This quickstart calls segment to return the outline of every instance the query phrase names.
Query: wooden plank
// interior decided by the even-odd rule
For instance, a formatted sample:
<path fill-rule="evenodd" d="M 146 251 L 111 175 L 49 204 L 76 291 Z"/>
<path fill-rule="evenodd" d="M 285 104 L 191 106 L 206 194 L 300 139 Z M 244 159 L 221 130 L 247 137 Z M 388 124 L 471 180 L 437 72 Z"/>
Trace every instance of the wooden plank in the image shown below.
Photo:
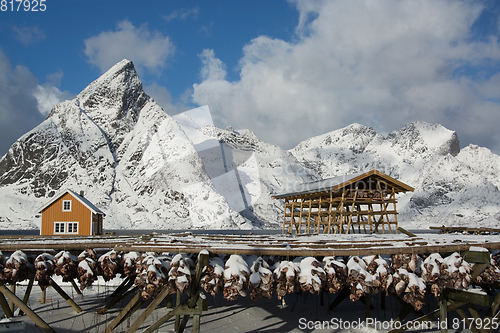
<path fill-rule="evenodd" d="M 141 325 L 151 314 L 169 293 L 169 287 L 167 283 L 166 285 L 164 285 L 159 294 L 154 297 L 151 302 L 148 306 L 130 327 L 126 332 L 127 333 L 131 333 L 136 332 L 136 331 Z"/>
<path fill-rule="evenodd" d="M 59 295 L 64 298 L 66 302 L 78 313 L 82 312 L 82 309 L 72 300 L 56 282 L 51 278 L 50 278 L 49 282 L 50 284 Z"/>
<path fill-rule="evenodd" d="M 429 229 L 434 230 L 439 230 L 443 232 L 444 233 L 463 232 L 484 233 L 496 233 L 500 232 L 500 229 L 496 228 L 480 227 L 477 228 L 473 227 L 453 227 L 439 226 L 441 227 L 435 226 L 430 226 Z"/>
<path fill-rule="evenodd" d="M 122 283 L 118 289 L 110 295 L 110 299 L 109 301 L 104 307 L 97 310 L 97 313 L 101 314 L 105 314 L 111 307 L 130 294 L 128 290 L 133 283 L 134 283 L 134 279 L 132 278 L 129 280 L 126 279 L 123 281 L 127 283 Z M 131 291 L 137 291 L 139 287 L 135 286 L 133 287 Z"/>
<path fill-rule="evenodd" d="M 282 234 L 285 234 L 286 218 L 286 211 L 288 204 L 288 199 L 285 200 L 283 219 L 283 225 Z"/>
<path fill-rule="evenodd" d="M 468 305 L 467 303 L 467 307 L 469 311 L 469 312 L 475 320 L 477 320 L 478 323 L 482 322 L 482 319 L 477 310 L 473 304 L 469 303 Z M 479 330 L 474 326 L 469 325 L 472 323 L 468 322 L 467 325 L 474 333 L 482 333 L 480 332 L 486 333 L 486 331 L 482 329 Z M 458 313 L 458 310 L 461 310 L 461 309 L 457 309 L 457 311 Z M 462 310 L 464 312 L 465 315 L 465 311 Z M 476 331 L 473 330 L 475 329 Z"/>
<path fill-rule="evenodd" d="M 320 196 L 318 207 L 317 228 L 317 232 L 315 233 L 319 234 L 320 230 L 321 213 L 321 198 Z"/>
<path fill-rule="evenodd" d="M 440 321 L 441 333 L 448 333 L 447 326 L 448 328 L 447 321 L 448 317 L 447 314 L 449 310 L 448 309 L 448 301 L 445 296 L 441 294 L 438 299 Z"/>
<path fill-rule="evenodd" d="M 174 316 L 187 315 L 201 315 L 201 311 L 198 307 L 194 308 L 190 308 L 185 304 L 182 303 L 178 305 L 174 309 L 170 311 L 156 322 L 143 331 L 142 333 L 152 333 L 159 329 L 161 325 L 162 325 Z M 178 328 L 174 329 L 177 333 L 178 329 Z"/>
<path fill-rule="evenodd" d="M 446 287 L 443 293 L 445 298 L 452 299 L 458 301 L 475 304 L 478 305 L 488 307 L 490 306 L 489 297 L 488 295 L 479 294 L 477 293 L 459 290 L 450 289 Z"/>
<path fill-rule="evenodd" d="M 460 316 L 464 321 L 466 326 L 474 333 L 481 333 L 475 326 L 473 322 L 471 321 L 469 316 L 467 315 L 465 311 L 460 308 L 459 308 L 455 310 Z"/>
<path fill-rule="evenodd" d="M 303 206 L 303 200 L 301 200 L 300 209 L 299 217 L 298 228 L 296 233 L 299 234 L 301 233 L 302 227 L 302 222 Z"/>
<path fill-rule="evenodd" d="M 468 251 L 462 254 L 462 258 L 466 261 L 470 263 L 490 263 L 490 253 L 486 251 Z"/>
<path fill-rule="evenodd" d="M 6 297 L 10 300 L 20 309 L 37 325 L 46 333 L 56 333 L 49 325 L 32 310 L 25 304 L 14 294 L 7 288 L 3 285 L 0 285 L 0 292 Z"/>
<path fill-rule="evenodd" d="M 14 300 L 10 300 L 9 305 L 11 311 L 13 314 L 15 309 L 15 305 L 13 301 Z M 10 290 L 15 296 L 16 290 L 16 284 L 14 283 L 10 285 Z"/>
<path fill-rule="evenodd" d="M 403 233 L 409 236 L 410 237 L 417 237 L 416 235 L 412 233 L 401 227 L 396 228 Z"/>
<path fill-rule="evenodd" d="M 136 304 L 141 303 L 141 293 L 139 290 L 134 297 L 131 300 L 114 319 L 105 329 L 102 333 L 109 333 L 115 329 L 122 321 L 122 320 L 126 318 L 129 312 Z"/>
<path fill-rule="evenodd" d="M 194 308 L 199 300 L 199 281 L 201 277 L 203 271 L 209 262 L 209 253 L 208 252 L 204 253 L 199 253 L 198 260 L 195 275 L 191 285 L 190 292 L 190 297 L 187 303 L 188 308 Z M 184 314 L 183 318 L 178 331 L 181 332 L 183 331 L 187 323 L 190 314 Z M 197 329 L 199 332 L 199 327 Z"/>
<path fill-rule="evenodd" d="M 492 319 L 500 306 L 500 290 L 495 297 L 485 316 L 485 318 L 489 318 Z"/>
<path fill-rule="evenodd" d="M 414 244 L 419 246 L 408 246 L 408 243 L 402 243 L 402 247 L 394 246 L 386 246 L 373 244 L 371 248 L 358 248 L 354 246 L 348 249 L 336 248 L 333 246 L 329 248 L 315 249 L 306 247 L 298 249 L 276 248 L 257 247 L 253 248 L 239 247 L 241 248 L 227 247 L 211 246 L 209 251 L 219 254 L 261 255 L 305 256 L 338 256 L 365 255 L 402 254 L 442 252 L 459 252 L 466 251 L 470 248 L 471 244 L 459 244 L 428 245 Z M 206 247 L 191 246 L 189 247 L 159 245 L 135 246 L 118 246 L 114 249 L 118 251 L 159 252 L 197 253 L 206 248 Z M 500 242 L 479 244 L 480 246 L 487 247 L 491 249 L 500 249 Z"/>
<path fill-rule="evenodd" d="M 309 234 L 310 232 L 311 215 L 311 211 L 312 203 L 310 200 L 309 203 L 308 213 L 307 222 L 307 229 L 306 233 Z"/>
<path fill-rule="evenodd" d="M 338 294 L 334 301 L 330 304 L 329 309 L 329 311 L 331 311 L 337 307 L 342 301 L 348 297 L 350 293 L 350 289 L 348 287 L 344 287 Z"/>
<path fill-rule="evenodd" d="M 414 327 L 414 323 L 427 321 L 436 318 L 441 314 L 440 309 L 437 309 L 437 310 L 406 323 L 399 329 L 395 329 L 388 332 L 389 333 L 400 333 L 406 331 L 410 326 L 410 328 Z M 457 309 L 466 304 L 467 303 L 461 302 L 448 302 L 447 305 L 447 310 L 448 312 L 453 311 Z"/>
<path fill-rule="evenodd" d="M 32 275 L 31 276 L 29 279 L 28 286 L 27 286 L 23 300 L 24 305 L 25 304 L 28 304 L 28 302 L 32 289 L 34 282 L 35 277 L 36 276 Z M 20 310 L 18 315 L 21 316 L 25 313 L 22 312 L 22 310 Z"/>
<path fill-rule="evenodd" d="M 13 317 L 13 313 L 10 308 L 8 303 L 3 294 L 4 293 L 0 293 L 0 305 L 6 317 L 7 318 L 11 318 Z"/>

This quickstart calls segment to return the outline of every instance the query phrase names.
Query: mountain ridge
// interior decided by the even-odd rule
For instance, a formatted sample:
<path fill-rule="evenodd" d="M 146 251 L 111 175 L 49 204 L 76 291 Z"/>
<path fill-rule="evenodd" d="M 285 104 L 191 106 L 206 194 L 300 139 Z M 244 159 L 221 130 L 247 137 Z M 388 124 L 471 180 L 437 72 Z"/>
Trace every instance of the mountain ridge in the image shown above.
<path fill-rule="evenodd" d="M 430 224 L 464 225 L 472 222 L 479 226 L 497 223 L 500 216 L 500 196 L 499 185 L 500 157 L 486 148 L 470 145 L 460 150 L 458 134 L 440 125 L 416 121 L 384 136 L 372 128 L 357 123 L 303 141 L 289 151 L 262 141 L 250 130 L 219 129 L 211 123 L 209 107 L 203 107 L 172 117 L 146 94 L 132 62 L 124 59 L 90 84 L 72 100 L 63 102 L 55 106 L 45 121 L 18 139 L 0 160 L 0 196 L 5 204 L 0 207 L 0 229 L 15 228 L 36 228 L 39 222 L 34 216 L 35 209 L 64 187 L 84 191 L 87 198 L 107 213 L 105 228 L 166 229 L 211 228 L 280 228 L 282 221 L 283 202 L 271 199 L 272 195 L 304 182 L 377 169 L 414 187 L 416 192 L 398 196 L 401 226 L 424 227 Z"/>

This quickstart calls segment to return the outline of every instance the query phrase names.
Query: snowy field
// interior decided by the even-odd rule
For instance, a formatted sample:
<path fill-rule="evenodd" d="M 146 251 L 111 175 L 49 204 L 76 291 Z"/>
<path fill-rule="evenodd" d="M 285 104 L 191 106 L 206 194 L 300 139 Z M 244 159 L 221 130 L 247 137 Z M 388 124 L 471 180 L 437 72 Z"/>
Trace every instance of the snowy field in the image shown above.
<path fill-rule="evenodd" d="M 383 326 L 390 325 L 391 318 L 396 318 L 403 306 L 390 296 L 385 298 L 385 310 L 381 304 L 380 294 L 371 297 L 371 321 L 379 326 L 366 327 L 365 306 L 362 302 L 352 302 L 347 299 L 330 312 L 328 308 L 337 295 L 325 293 L 323 299 L 319 295 L 307 293 L 286 295 L 284 304 L 274 296 L 272 299 L 264 299 L 257 301 L 241 297 L 234 301 L 226 301 L 220 294 L 216 297 L 208 296 L 209 308 L 201 317 L 201 332 L 215 332 L 219 333 L 246 332 L 262 333 L 281 332 L 329 332 L 333 333 L 388 332 Z M 46 304 L 41 304 L 41 290 L 34 286 L 28 305 L 58 333 L 81 332 L 102 332 L 119 312 L 119 308 L 125 306 L 129 300 L 123 301 L 114 307 L 106 314 L 100 315 L 95 311 L 105 303 L 106 298 L 114 289 L 113 284 L 120 281 L 118 279 L 106 285 L 103 281 L 85 290 L 82 296 L 77 295 L 69 284 L 61 283 L 64 289 L 84 311 L 78 315 L 52 288 L 47 288 Z M 164 300 L 137 332 L 140 332 L 163 316 L 166 312 Z M 23 321 L 26 325 L 25 332 L 30 333 L 44 332 L 26 316 L 14 318 Z M 125 332 L 140 314 L 143 310 L 139 310 L 117 328 L 113 332 Z M 434 296 L 427 296 L 423 310 L 426 314 L 437 307 Z M 174 320 L 172 319 L 157 330 L 157 332 L 174 332 Z M 438 320 L 433 320 L 431 329 L 415 329 L 411 332 L 438 332 Z M 450 333 L 467 333 L 472 331 L 460 328 L 458 329 L 448 329 Z M 16 293 L 18 297 L 23 298 L 25 286 L 18 286 Z M 449 313 L 449 324 L 451 325 L 458 320 L 453 313 Z M 184 332 L 192 332 L 191 318 Z"/>

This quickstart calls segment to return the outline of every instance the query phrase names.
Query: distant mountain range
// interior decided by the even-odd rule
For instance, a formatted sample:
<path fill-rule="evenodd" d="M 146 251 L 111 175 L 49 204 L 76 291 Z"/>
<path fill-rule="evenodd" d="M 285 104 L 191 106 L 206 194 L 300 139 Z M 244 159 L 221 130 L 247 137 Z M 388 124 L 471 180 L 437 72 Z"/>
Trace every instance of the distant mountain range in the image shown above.
<path fill-rule="evenodd" d="M 83 90 L 75 99 L 57 104 L 44 122 L 17 140 L 0 160 L 0 229 L 34 229 L 40 223 L 34 212 L 57 192 L 67 188 L 84 192 L 86 197 L 106 213 L 105 229 L 177 229 L 200 228 L 224 229 L 279 228 L 282 222 L 282 202 L 271 199 L 272 195 L 304 182 L 377 169 L 415 188 L 415 192 L 400 195 L 398 205 L 400 225 L 412 228 L 426 228 L 430 225 L 457 225 L 488 226 L 498 224 L 500 217 L 500 157 L 487 149 L 472 145 L 460 150 L 457 134 L 440 125 L 421 122 L 411 123 L 385 137 L 371 128 L 356 124 L 303 141 L 289 151 L 260 140 L 249 130 L 236 131 L 213 126 L 208 107 L 203 107 L 171 117 L 151 98 L 145 94 L 132 62 L 124 59 Z"/>

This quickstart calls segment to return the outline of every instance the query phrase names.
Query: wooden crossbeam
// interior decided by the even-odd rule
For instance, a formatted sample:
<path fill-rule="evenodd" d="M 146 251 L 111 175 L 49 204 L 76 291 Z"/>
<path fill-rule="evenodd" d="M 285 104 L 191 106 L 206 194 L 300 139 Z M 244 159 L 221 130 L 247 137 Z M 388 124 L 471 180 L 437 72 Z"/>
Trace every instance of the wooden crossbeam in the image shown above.
<path fill-rule="evenodd" d="M 107 327 L 105 329 L 102 333 L 109 333 L 115 329 L 121 322 L 129 316 L 131 315 L 133 308 L 135 308 L 137 304 L 141 303 L 142 304 L 141 296 L 141 292 L 139 290 L 135 295 L 129 302 Z"/>
<path fill-rule="evenodd" d="M 20 309 L 37 325 L 46 333 L 55 333 L 55 331 L 41 318 L 13 293 L 7 288 L 3 285 L 0 285 L 0 292 L 11 301 Z"/>
<path fill-rule="evenodd" d="M 82 312 L 82 310 L 64 291 L 51 277 L 49 281 L 50 283 L 50 287 L 51 285 L 61 297 L 78 313 Z"/>

